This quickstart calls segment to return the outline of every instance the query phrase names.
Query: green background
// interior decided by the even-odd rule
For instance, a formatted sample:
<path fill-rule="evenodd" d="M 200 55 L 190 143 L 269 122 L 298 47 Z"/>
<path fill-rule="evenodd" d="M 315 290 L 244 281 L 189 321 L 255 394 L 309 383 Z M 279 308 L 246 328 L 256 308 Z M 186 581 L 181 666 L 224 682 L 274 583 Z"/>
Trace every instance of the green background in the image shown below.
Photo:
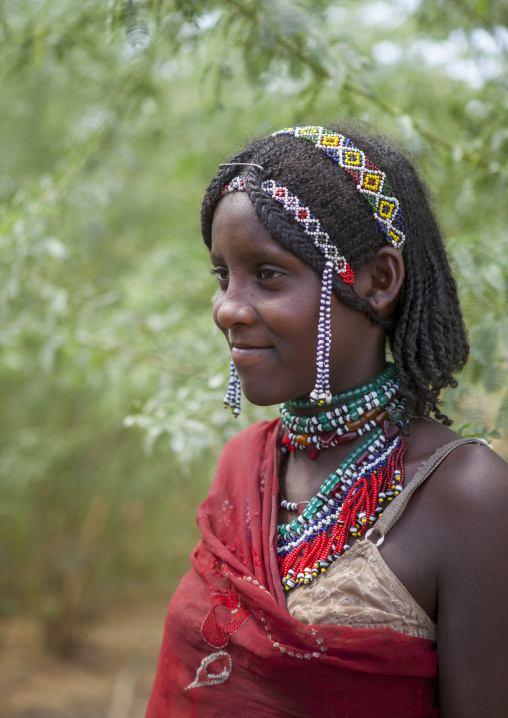
<path fill-rule="evenodd" d="M 507 176 L 508 134 L 508 5 L 478 0 L 397 0 L 393 2 L 199 1 L 11 0 L 0 3 L 0 205 L 0 385 L 0 616 L 26 611 L 38 620 L 48 645 L 60 654 L 72 649 L 83 623 L 136 584 L 150 595 L 169 594 L 186 566 L 196 536 L 195 511 L 210 482 L 221 443 L 251 421 L 274 414 L 250 407 L 236 424 L 221 407 L 227 373 L 227 351 L 213 327 L 210 312 L 215 286 L 199 230 L 200 199 L 218 164 L 250 138 L 294 124 L 321 124 L 353 117 L 402 140 L 418 158 L 433 193 L 459 285 L 472 346 L 471 358 L 458 387 L 443 398 L 462 433 L 492 436 L 508 428 L 507 360 L 508 256 Z"/>

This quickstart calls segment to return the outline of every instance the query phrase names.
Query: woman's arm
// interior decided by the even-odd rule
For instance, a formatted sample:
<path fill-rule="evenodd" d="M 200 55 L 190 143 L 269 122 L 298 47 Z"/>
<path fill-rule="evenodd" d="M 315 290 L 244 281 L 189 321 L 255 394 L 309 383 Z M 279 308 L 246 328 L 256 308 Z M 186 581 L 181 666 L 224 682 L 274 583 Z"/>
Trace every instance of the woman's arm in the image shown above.
<path fill-rule="evenodd" d="M 438 557 L 438 674 L 441 718 L 507 718 L 508 709 L 508 465 L 493 452 L 478 446 L 467 446 L 456 451 L 456 461 L 449 463 L 450 470 L 441 485 L 439 499 L 440 525 L 443 529 L 442 552 Z"/>

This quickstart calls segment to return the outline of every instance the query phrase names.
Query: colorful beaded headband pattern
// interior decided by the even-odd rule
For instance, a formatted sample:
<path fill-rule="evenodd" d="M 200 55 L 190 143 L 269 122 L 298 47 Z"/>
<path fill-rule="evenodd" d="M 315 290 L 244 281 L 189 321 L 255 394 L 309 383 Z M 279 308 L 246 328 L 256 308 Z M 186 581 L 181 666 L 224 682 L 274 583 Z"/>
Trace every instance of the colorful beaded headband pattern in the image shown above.
<path fill-rule="evenodd" d="M 287 128 L 276 132 L 271 136 L 290 135 L 307 139 L 340 166 L 355 180 L 357 189 L 367 201 L 381 230 L 390 244 L 399 250 L 406 239 L 404 232 L 404 221 L 400 205 L 387 179 L 386 174 L 369 160 L 363 151 L 358 148 L 352 141 L 339 133 L 327 130 L 323 127 L 313 126 Z"/>

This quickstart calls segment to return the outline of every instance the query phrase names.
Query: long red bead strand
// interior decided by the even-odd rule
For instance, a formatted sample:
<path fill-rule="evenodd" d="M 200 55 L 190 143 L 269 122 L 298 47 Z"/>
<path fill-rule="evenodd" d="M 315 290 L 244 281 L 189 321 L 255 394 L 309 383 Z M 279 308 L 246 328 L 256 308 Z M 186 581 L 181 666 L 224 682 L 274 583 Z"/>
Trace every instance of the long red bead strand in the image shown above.
<path fill-rule="evenodd" d="M 331 561 L 339 556 L 349 547 L 348 537 L 359 538 L 364 534 L 368 527 L 373 525 L 382 512 L 388 502 L 396 496 L 404 485 L 405 474 L 403 461 L 407 448 L 407 442 L 402 438 L 399 444 L 388 457 L 386 463 L 370 474 L 370 482 L 362 475 L 352 484 L 343 500 L 342 506 L 337 506 L 335 510 L 341 510 L 333 526 L 320 530 L 318 525 L 318 533 L 304 541 L 294 548 L 283 558 L 279 557 L 278 563 L 281 578 L 294 583 L 309 583 L 320 571 L 324 571 Z M 360 465 L 365 459 L 361 457 Z"/>

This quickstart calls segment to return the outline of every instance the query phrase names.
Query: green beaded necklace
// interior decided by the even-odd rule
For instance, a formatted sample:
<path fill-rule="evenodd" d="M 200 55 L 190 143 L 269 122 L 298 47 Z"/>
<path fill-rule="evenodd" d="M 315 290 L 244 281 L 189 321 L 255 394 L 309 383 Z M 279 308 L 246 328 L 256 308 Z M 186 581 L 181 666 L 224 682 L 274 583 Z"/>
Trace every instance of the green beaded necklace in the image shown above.
<path fill-rule="evenodd" d="M 393 364 L 389 363 L 381 374 L 371 381 L 343 393 L 337 394 L 334 398 L 336 403 L 328 405 L 315 416 L 298 416 L 292 412 L 293 407 L 303 408 L 316 406 L 316 402 L 306 399 L 291 400 L 279 406 L 282 422 L 286 434 L 284 444 L 291 451 L 295 448 L 306 449 L 312 458 L 317 458 L 316 451 L 342 443 L 346 443 L 356 435 L 362 436 L 381 424 L 383 420 L 395 414 L 398 410 L 397 403 L 398 384 L 395 377 Z"/>
<path fill-rule="evenodd" d="M 320 487 L 319 491 L 310 501 L 302 513 L 303 520 L 311 520 L 317 512 L 321 510 L 334 490 L 340 482 L 350 482 L 352 475 L 351 469 L 362 456 L 364 454 L 370 450 L 370 452 L 381 449 L 384 444 L 383 428 L 378 428 L 371 433 L 357 448 L 353 450 L 334 472 L 333 471 Z M 296 519 L 289 524 L 283 524 L 278 526 L 278 533 L 283 536 L 292 530 L 299 534 L 303 529 L 303 525 L 304 521 Z"/>
<path fill-rule="evenodd" d="M 378 392 L 383 384 L 394 377 L 394 363 L 388 362 L 383 372 L 371 381 L 347 391 L 346 392 L 333 395 L 331 402 L 325 406 L 331 406 L 339 404 L 347 404 L 351 410 L 363 405 L 362 396 L 374 391 Z M 295 399 L 288 401 L 280 405 L 290 408 L 312 408 L 324 406 L 316 401 L 309 399 Z"/>

